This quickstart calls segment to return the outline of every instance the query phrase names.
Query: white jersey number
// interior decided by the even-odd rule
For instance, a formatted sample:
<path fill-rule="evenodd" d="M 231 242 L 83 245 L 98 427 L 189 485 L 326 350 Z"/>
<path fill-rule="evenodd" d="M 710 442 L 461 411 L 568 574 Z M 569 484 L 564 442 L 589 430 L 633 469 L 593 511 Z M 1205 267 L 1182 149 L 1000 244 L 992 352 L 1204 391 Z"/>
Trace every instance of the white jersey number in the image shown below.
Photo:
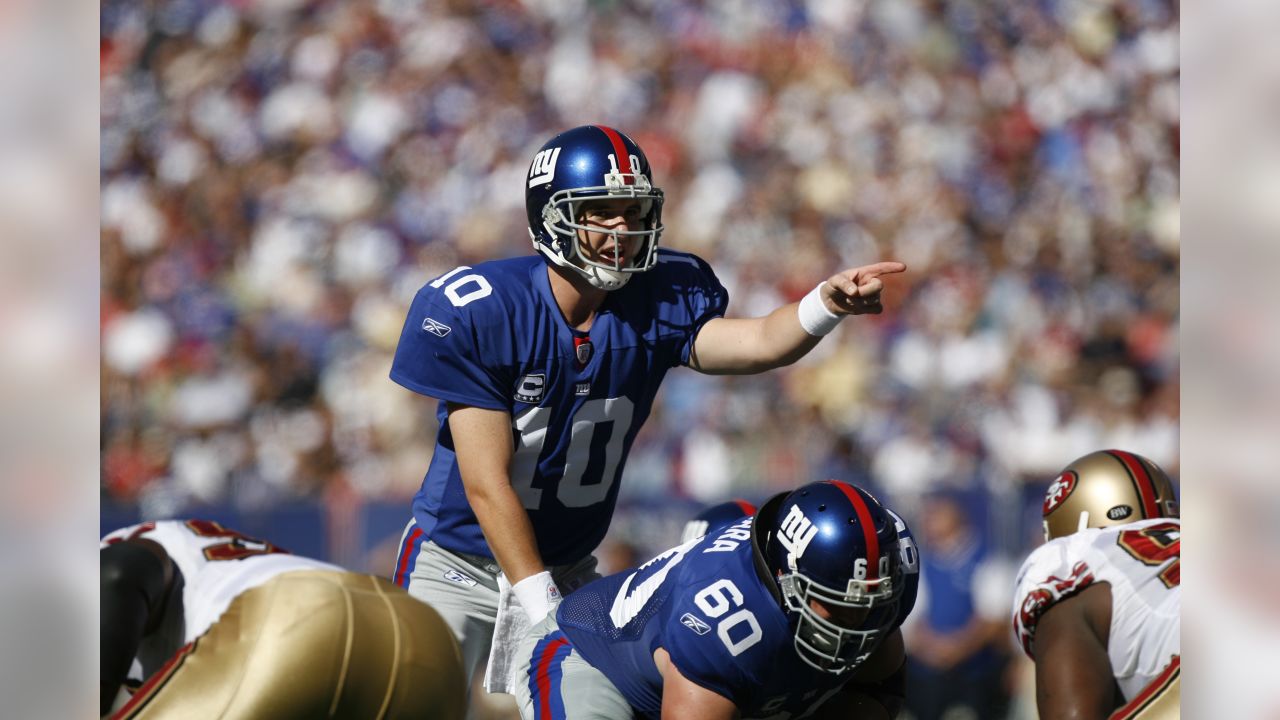
<path fill-rule="evenodd" d="M 1172 560 L 1158 575 L 1165 587 L 1172 588 L 1180 585 L 1180 525 L 1173 523 L 1162 523 L 1139 529 L 1122 531 L 1117 538 L 1118 545 L 1134 558 L 1148 566 L 1158 566 Z"/>
<path fill-rule="evenodd" d="M 489 296 L 492 292 L 492 287 L 484 277 L 475 273 L 465 275 L 449 283 L 444 289 L 445 295 L 455 307 L 462 307 L 473 301 Z M 439 288 L 452 277 L 472 267 L 468 266 L 461 266 L 437 278 L 428 285 L 433 288 Z M 465 294 L 460 293 L 463 289 L 471 287 Z"/>
<path fill-rule="evenodd" d="M 717 628 L 717 635 L 732 655 L 737 656 L 760 641 L 763 636 L 761 628 L 753 613 L 746 608 L 740 607 L 744 601 L 742 593 L 730 579 L 720 579 L 698 592 L 694 597 L 695 604 L 711 619 L 719 618 L 733 607 L 741 608 L 719 621 Z M 736 640 L 732 638 L 730 630 L 745 623 L 748 629 L 746 635 Z"/>
<path fill-rule="evenodd" d="M 565 467 L 557 488 L 556 497 L 565 507 L 576 508 L 587 507 L 605 500 L 616 478 L 621 460 L 624 439 L 631 426 L 635 405 L 628 397 L 618 397 L 587 401 L 576 411 L 571 424 L 570 439 L 565 458 Z M 539 459 L 542 452 L 553 407 L 530 407 L 512 420 L 518 434 L 515 451 L 511 463 L 511 484 L 527 510 L 538 509 L 542 501 L 542 489 L 532 487 Z M 599 475 L 600 483 L 585 485 L 593 440 L 599 427 L 609 423 L 609 436 L 604 448 L 603 467 Z"/>

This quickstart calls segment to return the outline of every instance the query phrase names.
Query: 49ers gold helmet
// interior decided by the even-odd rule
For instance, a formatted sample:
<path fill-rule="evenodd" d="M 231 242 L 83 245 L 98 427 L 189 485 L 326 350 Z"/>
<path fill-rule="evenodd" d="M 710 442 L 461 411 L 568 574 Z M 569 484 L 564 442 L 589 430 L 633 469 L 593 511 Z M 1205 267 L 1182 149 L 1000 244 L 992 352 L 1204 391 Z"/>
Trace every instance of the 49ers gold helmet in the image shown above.
<path fill-rule="evenodd" d="M 1161 517 L 1179 517 L 1179 511 L 1172 484 L 1168 477 L 1155 463 L 1137 454 L 1116 450 L 1103 450 L 1086 455 L 1069 464 L 1049 486 L 1042 509 L 1046 541 L 1089 528 L 1097 528 Z"/>

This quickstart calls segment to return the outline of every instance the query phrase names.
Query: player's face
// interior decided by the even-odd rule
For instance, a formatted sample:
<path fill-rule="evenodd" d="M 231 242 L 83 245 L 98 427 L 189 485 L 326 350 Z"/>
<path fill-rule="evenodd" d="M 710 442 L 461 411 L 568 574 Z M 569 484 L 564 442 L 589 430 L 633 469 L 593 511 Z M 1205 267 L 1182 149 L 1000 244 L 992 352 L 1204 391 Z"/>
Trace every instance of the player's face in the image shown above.
<path fill-rule="evenodd" d="M 617 267 L 627 267 L 633 263 L 642 243 L 641 236 L 615 236 L 614 231 L 637 231 L 643 229 L 643 209 L 639 200 L 628 198 L 584 201 L 580 208 L 580 223 L 589 226 L 592 230 L 579 230 L 579 239 L 583 253 L 590 260 Z"/>
<path fill-rule="evenodd" d="M 847 629 L 858 629 L 866 619 L 871 608 L 847 607 L 827 604 L 815 598 L 811 598 L 809 602 L 810 608 L 820 617 Z"/>

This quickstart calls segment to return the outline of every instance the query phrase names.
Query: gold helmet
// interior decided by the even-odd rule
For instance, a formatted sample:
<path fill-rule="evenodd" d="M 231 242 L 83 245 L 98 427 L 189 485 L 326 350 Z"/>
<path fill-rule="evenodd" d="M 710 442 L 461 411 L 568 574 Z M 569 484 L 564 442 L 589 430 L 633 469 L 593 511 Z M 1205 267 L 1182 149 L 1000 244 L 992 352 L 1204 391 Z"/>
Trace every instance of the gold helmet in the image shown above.
<path fill-rule="evenodd" d="M 1042 508 L 1043 521 L 1046 540 L 1062 537 L 1087 528 L 1097 528 L 1161 517 L 1179 517 L 1179 511 L 1172 484 L 1167 475 L 1153 462 L 1142 456 L 1118 450 L 1106 450 L 1088 454 L 1074 461 L 1050 484 Z"/>

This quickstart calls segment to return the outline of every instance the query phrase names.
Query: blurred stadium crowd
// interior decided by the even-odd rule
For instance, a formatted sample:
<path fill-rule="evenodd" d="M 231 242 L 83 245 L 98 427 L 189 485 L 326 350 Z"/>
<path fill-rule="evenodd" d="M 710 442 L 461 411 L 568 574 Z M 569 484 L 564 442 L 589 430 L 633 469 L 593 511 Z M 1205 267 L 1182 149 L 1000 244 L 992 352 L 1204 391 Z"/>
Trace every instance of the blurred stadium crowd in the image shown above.
<path fill-rule="evenodd" d="M 1155 0 L 775 2 L 424 2 L 405 0 L 212 2 L 117 0 L 102 5 L 102 289 L 104 493 L 111 499 L 167 513 L 226 498 L 251 507 L 319 493 L 340 482 L 367 498 L 403 498 L 416 488 L 431 451 L 433 408 L 385 379 L 408 299 L 424 281 L 459 264 L 529 252 L 520 183 L 533 149 L 562 127 L 595 120 L 625 128 L 646 148 L 667 195 L 665 245 L 706 256 L 731 292 L 731 313 L 748 315 L 807 292 L 823 269 L 894 257 L 910 264 L 906 293 L 888 298 L 885 316 L 850 322 L 801 366 L 752 378 L 719 379 L 679 371 L 628 462 L 631 495 L 680 493 L 702 500 L 769 492 L 851 464 L 900 504 L 938 484 L 997 490 L 1043 476 L 1083 452 L 1113 444 L 1146 454 L 1176 474 L 1178 420 L 1178 21 L 1176 4 Z"/>
<path fill-rule="evenodd" d="M 636 0 L 241 0 L 106 0 L 101 16 L 102 407 L 103 503 L 151 517 L 191 514 L 214 504 L 249 512 L 301 501 L 408 503 L 431 457 L 436 408 L 386 378 L 411 295 L 427 280 L 455 266 L 531 252 L 523 211 L 523 178 L 535 148 L 560 129 L 595 121 L 623 128 L 646 150 L 666 196 L 664 245 L 706 257 L 730 292 L 730 314 L 749 316 L 804 295 L 827 269 L 891 258 L 908 263 L 908 273 L 887 294 L 885 315 L 853 319 L 797 366 L 743 379 L 674 372 L 629 458 L 615 534 L 644 552 L 669 542 L 687 515 L 660 524 L 627 508 L 762 497 L 826 475 L 878 489 L 912 521 L 938 492 L 961 501 L 987 553 L 1017 555 L 1033 544 L 1046 477 L 1080 454 L 1111 445 L 1138 452 L 1178 474 L 1179 10 L 1171 0 Z"/>

